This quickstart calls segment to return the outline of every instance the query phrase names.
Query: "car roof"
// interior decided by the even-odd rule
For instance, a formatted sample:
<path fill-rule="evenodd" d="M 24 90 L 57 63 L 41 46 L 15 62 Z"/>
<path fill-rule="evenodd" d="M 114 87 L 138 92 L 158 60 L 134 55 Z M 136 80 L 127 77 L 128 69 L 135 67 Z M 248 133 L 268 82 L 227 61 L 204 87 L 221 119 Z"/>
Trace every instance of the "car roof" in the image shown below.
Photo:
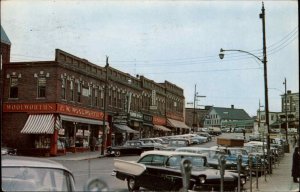
<path fill-rule="evenodd" d="M 206 159 L 206 156 L 199 154 L 188 152 L 171 151 L 165 151 L 157 150 L 153 150 L 151 151 L 147 151 L 142 153 L 141 156 L 142 157 L 146 156 L 147 155 L 163 155 L 167 156 L 182 155 L 197 156 L 205 157 Z"/>
<path fill-rule="evenodd" d="M 203 147 L 180 147 L 175 150 L 187 150 L 185 149 L 189 150 L 187 149 L 194 150 L 198 150 L 196 151 L 200 150 L 213 151 L 220 151 L 217 149 Z"/>
<path fill-rule="evenodd" d="M 67 171 L 71 173 L 71 171 L 61 164 L 57 162 L 47 159 L 40 158 L 34 157 L 16 156 L 2 156 L 1 165 L 3 167 L 26 167 L 45 168 L 51 168 L 62 169 Z"/>

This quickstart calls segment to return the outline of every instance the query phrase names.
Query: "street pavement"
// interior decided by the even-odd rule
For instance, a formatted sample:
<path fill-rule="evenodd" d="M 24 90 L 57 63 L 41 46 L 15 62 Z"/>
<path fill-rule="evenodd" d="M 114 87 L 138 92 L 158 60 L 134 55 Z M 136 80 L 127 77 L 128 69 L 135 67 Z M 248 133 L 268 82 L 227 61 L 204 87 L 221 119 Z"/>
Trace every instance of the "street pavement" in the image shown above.
<path fill-rule="evenodd" d="M 290 153 L 286 153 L 279 163 L 279 165 L 274 166 L 272 175 L 263 176 L 258 179 L 258 190 L 257 187 L 256 182 L 256 178 L 252 176 L 252 191 L 255 192 L 259 192 L 257 191 L 264 192 L 298 192 L 299 190 L 299 183 L 294 183 L 291 174 L 293 150 L 293 148 L 291 148 Z M 103 157 L 103 156 L 100 151 L 96 151 L 94 152 L 71 153 L 67 153 L 65 156 L 49 157 L 49 159 L 54 160 L 71 160 L 69 161 L 75 160 L 75 161 L 91 159 Z M 245 191 L 250 191 L 250 187 Z"/>

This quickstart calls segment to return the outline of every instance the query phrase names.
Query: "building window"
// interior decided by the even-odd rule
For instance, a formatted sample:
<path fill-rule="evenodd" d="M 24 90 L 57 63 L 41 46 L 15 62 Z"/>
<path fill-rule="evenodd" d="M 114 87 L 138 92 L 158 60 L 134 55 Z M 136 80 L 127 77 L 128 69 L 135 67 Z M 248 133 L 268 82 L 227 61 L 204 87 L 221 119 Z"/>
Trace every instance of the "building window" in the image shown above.
<path fill-rule="evenodd" d="M 62 78 L 62 95 L 61 95 L 63 100 L 66 100 L 66 78 Z"/>
<path fill-rule="evenodd" d="M 81 102 L 81 93 L 82 87 L 81 89 L 81 84 L 82 83 L 78 82 L 77 91 L 77 102 Z"/>
<path fill-rule="evenodd" d="M 100 101 L 101 99 L 100 103 L 102 109 L 104 106 L 104 91 L 102 88 L 100 91 Z"/>
<path fill-rule="evenodd" d="M 89 94 L 90 104 L 92 107 L 93 103 L 93 88 L 91 84 L 89 87 Z"/>
<path fill-rule="evenodd" d="M 9 93 L 10 98 L 18 98 L 18 78 L 16 77 L 11 77 L 10 80 L 10 93 L 9 91 L 10 95 Z"/>
<path fill-rule="evenodd" d="M 98 91 L 99 90 L 95 89 L 94 93 L 95 95 L 94 104 L 97 108 L 99 104 L 98 101 Z"/>
<path fill-rule="evenodd" d="M 46 77 L 39 77 L 38 80 L 38 98 L 45 98 L 46 96 Z"/>
<path fill-rule="evenodd" d="M 70 82 L 70 91 L 71 97 L 71 101 L 74 101 L 74 82 L 72 79 Z"/>

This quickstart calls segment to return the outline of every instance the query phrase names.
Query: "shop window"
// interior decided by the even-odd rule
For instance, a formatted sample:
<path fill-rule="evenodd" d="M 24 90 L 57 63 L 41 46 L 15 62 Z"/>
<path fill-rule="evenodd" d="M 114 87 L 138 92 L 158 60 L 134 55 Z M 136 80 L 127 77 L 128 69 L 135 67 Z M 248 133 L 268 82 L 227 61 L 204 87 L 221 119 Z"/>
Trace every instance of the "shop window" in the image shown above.
<path fill-rule="evenodd" d="M 37 135 L 36 139 L 35 140 L 35 148 L 50 148 L 50 137 L 47 135 Z"/>
<path fill-rule="evenodd" d="M 38 80 L 38 98 L 45 98 L 46 96 L 46 77 L 39 77 Z"/>
<path fill-rule="evenodd" d="M 10 78 L 10 90 L 9 94 L 10 98 L 18 98 L 18 79 L 17 77 L 14 77 Z"/>

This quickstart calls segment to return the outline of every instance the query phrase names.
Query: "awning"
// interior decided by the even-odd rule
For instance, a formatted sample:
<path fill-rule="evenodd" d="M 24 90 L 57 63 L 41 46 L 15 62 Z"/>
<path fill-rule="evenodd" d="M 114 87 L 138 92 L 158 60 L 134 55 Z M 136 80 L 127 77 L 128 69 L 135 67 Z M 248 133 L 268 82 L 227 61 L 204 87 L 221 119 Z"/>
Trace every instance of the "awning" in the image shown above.
<path fill-rule="evenodd" d="M 171 119 L 167 119 L 167 121 L 168 125 L 175 128 L 179 128 L 190 129 L 190 127 L 189 127 L 183 122 Z"/>
<path fill-rule="evenodd" d="M 101 120 L 90 119 L 79 117 L 64 115 L 60 115 L 61 119 L 65 121 L 75 122 L 87 124 L 102 125 L 103 125 L 103 121 Z M 108 122 L 105 122 L 105 125 L 108 125 Z"/>
<path fill-rule="evenodd" d="M 33 115 L 29 115 L 25 125 L 21 131 L 21 133 L 28 134 L 52 134 L 54 133 L 54 129 L 60 129 L 61 127 L 60 119 L 59 118 L 55 118 L 54 114 L 31 114 Z"/>
<path fill-rule="evenodd" d="M 171 131 L 171 130 L 165 127 L 166 126 L 158 125 L 154 125 L 154 129 L 157 130 L 168 132 Z"/>
<path fill-rule="evenodd" d="M 127 126 L 128 125 L 118 124 L 114 124 L 114 127 L 117 132 L 120 132 L 125 133 L 123 132 L 132 133 L 139 133 L 139 131 L 134 130 Z"/>

